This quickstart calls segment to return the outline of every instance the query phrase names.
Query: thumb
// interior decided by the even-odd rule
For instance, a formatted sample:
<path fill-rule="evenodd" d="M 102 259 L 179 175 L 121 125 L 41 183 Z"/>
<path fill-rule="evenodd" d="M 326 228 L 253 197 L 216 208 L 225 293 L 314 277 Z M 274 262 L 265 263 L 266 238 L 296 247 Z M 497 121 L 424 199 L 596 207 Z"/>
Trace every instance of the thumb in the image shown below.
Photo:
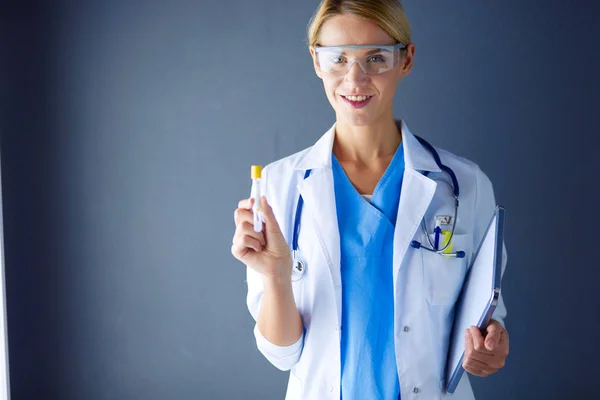
<path fill-rule="evenodd" d="M 486 329 L 485 346 L 487 350 L 492 351 L 494 350 L 500 340 L 501 330 L 497 323 L 490 323 Z"/>
<path fill-rule="evenodd" d="M 272 209 L 267 200 L 265 196 L 261 196 L 261 211 L 264 217 L 267 232 L 280 233 L 281 231 Z"/>

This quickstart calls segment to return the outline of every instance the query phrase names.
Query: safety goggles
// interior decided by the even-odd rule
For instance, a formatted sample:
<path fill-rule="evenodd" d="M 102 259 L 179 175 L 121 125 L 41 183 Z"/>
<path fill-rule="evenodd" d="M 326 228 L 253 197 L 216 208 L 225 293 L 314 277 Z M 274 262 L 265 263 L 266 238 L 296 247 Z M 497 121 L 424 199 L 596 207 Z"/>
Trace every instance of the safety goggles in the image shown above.
<path fill-rule="evenodd" d="M 344 76 L 356 62 L 363 72 L 368 75 L 375 75 L 384 73 L 394 68 L 400 60 L 400 55 L 401 51 L 406 49 L 405 44 L 399 43 L 395 45 L 357 45 L 335 46 L 314 46 L 319 68 L 324 72 L 337 76 Z"/>

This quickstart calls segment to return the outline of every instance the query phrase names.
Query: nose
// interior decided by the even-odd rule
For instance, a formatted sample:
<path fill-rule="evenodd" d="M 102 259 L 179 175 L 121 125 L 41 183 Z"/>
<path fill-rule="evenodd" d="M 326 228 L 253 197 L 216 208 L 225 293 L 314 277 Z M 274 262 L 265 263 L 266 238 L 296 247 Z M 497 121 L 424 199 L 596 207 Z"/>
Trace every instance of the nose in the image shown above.
<path fill-rule="evenodd" d="M 362 68 L 360 64 L 356 59 L 349 68 L 345 76 L 345 80 L 352 82 L 355 81 L 363 81 L 369 78 L 368 77 L 368 76 Z"/>

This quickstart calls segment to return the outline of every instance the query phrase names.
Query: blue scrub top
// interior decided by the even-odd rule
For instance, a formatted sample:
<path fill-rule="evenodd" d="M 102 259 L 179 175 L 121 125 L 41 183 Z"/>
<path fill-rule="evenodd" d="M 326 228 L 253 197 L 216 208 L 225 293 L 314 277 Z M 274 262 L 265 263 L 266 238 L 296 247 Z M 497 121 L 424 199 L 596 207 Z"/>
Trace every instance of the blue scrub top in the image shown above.
<path fill-rule="evenodd" d="M 375 188 L 370 202 L 362 197 L 352 184 L 336 157 L 332 155 L 333 174 L 341 252 L 342 304 L 341 349 L 341 396 L 344 400 L 357 399 L 399 399 L 400 386 L 396 363 L 394 340 L 394 307 L 392 266 L 394 229 L 395 225 L 404 169 L 404 155 L 401 143 L 386 171 Z"/>

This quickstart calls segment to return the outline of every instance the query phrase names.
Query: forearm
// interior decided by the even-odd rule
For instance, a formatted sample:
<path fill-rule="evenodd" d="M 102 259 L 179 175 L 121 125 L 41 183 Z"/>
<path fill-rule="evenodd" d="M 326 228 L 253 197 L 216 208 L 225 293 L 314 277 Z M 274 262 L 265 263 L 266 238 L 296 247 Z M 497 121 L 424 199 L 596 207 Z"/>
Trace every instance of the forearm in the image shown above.
<path fill-rule="evenodd" d="M 271 343 L 278 346 L 289 346 L 295 343 L 301 338 L 303 330 L 302 321 L 294 300 L 291 279 L 278 279 L 265 277 L 263 281 L 264 288 L 260 310 L 257 321 L 258 328 L 261 334 Z"/>

